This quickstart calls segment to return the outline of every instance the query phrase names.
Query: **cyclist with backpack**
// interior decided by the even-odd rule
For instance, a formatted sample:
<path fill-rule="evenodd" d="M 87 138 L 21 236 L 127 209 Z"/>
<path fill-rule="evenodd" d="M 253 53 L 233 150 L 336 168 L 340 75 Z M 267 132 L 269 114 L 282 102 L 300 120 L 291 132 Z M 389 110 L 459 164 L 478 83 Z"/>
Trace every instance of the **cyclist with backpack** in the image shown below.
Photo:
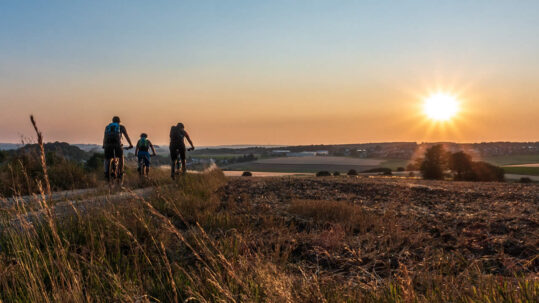
<path fill-rule="evenodd" d="M 170 145 L 169 145 L 171 160 L 171 176 L 173 180 L 175 177 L 176 169 L 180 169 L 179 164 L 177 168 L 176 165 L 179 156 L 181 163 L 181 170 L 184 174 L 186 171 L 186 148 L 184 140 L 186 138 L 191 146 L 190 150 L 194 150 L 194 146 L 187 132 L 184 127 L 183 123 L 179 123 L 175 126 L 172 126 L 170 132 Z"/>
<path fill-rule="evenodd" d="M 149 150 L 151 149 L 154 157 L 156 154 L 153 144 L 146 138 L 148 137 L 146 133 L 142 133 L 138 142 L 136 146 L 135 153 L 138 158 L 138 171 L 141 176 L 149 174 L 149 169 L 151 161 L 150 160 L 150 155 Z"/>
<path fill-rule="evenodd" d="M 119 162 L 118 167 L 119 171 L 119 175 L 120 181 L 123 180 L 124 162 L 123 152 L 121 140 L 124 135 L 129 144 L 129 149 L 133 147 L 130 139 L 124 126 L 120 124 L 120 119 L 118 116 L 114 116 L 111 123 L 106 126 L 105 131 L 103 142 L 103 146 L 105 155 L 105 177 L 109 182 L 110 180 L 109 170 L 110 168 L 111 159 L 118 158 Z"/>

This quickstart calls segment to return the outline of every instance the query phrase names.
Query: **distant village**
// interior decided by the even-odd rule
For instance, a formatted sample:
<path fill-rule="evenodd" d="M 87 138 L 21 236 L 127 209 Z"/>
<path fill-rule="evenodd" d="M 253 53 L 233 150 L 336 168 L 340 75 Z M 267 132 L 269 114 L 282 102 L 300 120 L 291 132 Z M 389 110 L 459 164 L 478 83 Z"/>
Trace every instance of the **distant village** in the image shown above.
<path fill-rule="evenodd" d="M 427 143 L 404 142 L 347 144 L 337 145 L 312 145 L 277 147 L 267 146 L 254 146 L 237 148 L 229 147 L 215 147 L 199 148 L 188 154 L 188 161 L 190 165 L 206 165 L 210 163 L 215 163 L 219 165 L 253 161 L 262 158 L 284 157 L 331 156 L 339 156 L 361 158 L 394 159 L 413 159 L 422 154 L 429 147 L 435 144 L 443 144 L 450 152 L 463 151 L 477 158 L 496 156 L 539 154 L 539 142 L 496 142 L 474 143 L 455 143 L 449 142 Z M 93 154 L 102 152 L 101 146 L 93 144 L 76 144 L 72 145 L 62 142 L 46 143 L 46 148 L 71 159 L 84 162 Z M 164 165 L 169 163 L 168 154 L 168 146 L 157 146 L 158 156 L 153 159 L 154 163 Z M 20 144 L 0 143 L 0 151 L 11 152 L 26 148 Z"/>

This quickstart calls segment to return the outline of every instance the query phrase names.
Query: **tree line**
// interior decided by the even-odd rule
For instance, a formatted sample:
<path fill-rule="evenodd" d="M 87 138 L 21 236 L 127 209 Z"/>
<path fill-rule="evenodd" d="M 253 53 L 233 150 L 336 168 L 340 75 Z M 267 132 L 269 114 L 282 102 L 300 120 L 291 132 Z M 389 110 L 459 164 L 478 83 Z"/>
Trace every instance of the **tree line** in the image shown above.
<path fill-rule="evenodd" d="M 427 149 L 423 158 L 418 159 L 412 164 L 413 168 L 418 168 L 424 179 L 441 180 L 448 176 L 453 178 L 453 180 L 466 181 L 504 181 L 504 170 L 499 167 L 483 161 L 473 161 L 471 156 L 462 151 L 454 152 L 446 151 L 442 144 L 438 144 Z"/>

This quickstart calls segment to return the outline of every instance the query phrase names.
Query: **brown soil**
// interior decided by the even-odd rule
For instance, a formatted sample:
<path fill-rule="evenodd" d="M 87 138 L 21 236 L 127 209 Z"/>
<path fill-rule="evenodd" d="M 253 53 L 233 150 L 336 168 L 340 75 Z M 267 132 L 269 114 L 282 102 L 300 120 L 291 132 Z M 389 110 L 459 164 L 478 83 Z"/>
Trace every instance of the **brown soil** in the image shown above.
<path fill-rule="evenodd" d="M 228 184 L 219 191 L 223 208 L 234 207 L 237 214 L 248 215 L 257 227 L 252 232 L 253 246 L 260 247 L 289 246 L 282 248 L 283 253 L 289 252 L 288 260 L 313 269 L 357 277 L 365 281 L 379 279 L 393 275 L 402 264 L 410 271 L 454 275 L 474 267 L 484 273 L 508 276 L 519 274 L 536 276 L 539 269 L 539 184 L 525 184 L 427 181 L 395 178 L 332 177 L 324 178 L 281 177 L 277 178 L 231 178 Z M 336 211 L 336 201 L 352 207 Z M 286 228 L 271 228 L 269 221 L 276 226 L 286 226 Z M 290 240 L 283 245 L 283 237 Z"/>

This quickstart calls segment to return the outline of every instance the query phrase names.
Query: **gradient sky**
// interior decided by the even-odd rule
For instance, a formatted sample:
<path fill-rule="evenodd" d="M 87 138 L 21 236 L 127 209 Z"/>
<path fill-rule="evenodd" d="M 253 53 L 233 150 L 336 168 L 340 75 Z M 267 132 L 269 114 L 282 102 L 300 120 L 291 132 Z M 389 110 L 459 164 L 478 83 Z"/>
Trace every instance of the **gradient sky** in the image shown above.
<path fill-rule="evenodd" d="M 182 120 L 197 145 L 244 144 L 318 144 L 399 141 L 539 141 L 539 1 L 215 1 L 0 1 L 0 142 L 18 142 L 33 135 L 28 116 L 34 113 L 47 141 L 59 140 L 74 143 L 100 143 L 105 126 L 113 115 L 119 115 L 133 139 L 144 130 L 155 143 L 168 143 L 169 126 Z M 426 122 L 421 111 L 421 99 L 436 91 L 446 91 L 458 96 L 462 109 L 457 118 L 444 125 Z"/>

